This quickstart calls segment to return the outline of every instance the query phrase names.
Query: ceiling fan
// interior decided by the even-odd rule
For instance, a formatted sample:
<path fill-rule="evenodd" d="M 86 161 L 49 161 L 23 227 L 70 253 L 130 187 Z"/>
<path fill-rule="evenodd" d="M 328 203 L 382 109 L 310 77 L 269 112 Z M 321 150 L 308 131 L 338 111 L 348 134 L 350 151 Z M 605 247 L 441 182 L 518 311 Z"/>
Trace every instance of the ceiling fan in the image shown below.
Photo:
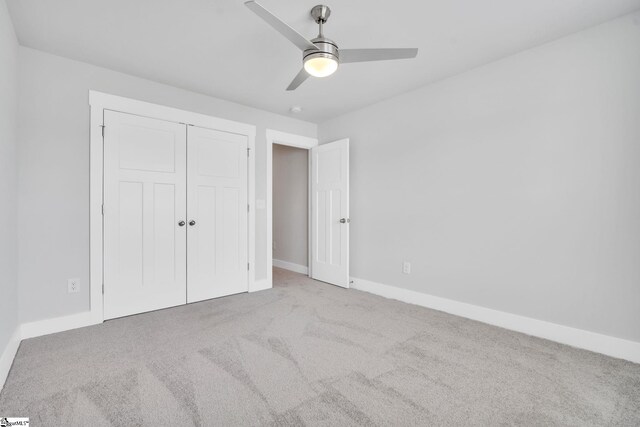
<path fill-rule="evenodd" d="M 310 13 L 315 22 L 319 25 L 319 33 L 317 37 L 309 40 L 281 20 L 255 1 L 245 1 L 246 6 L 303 51 L 303 67 L 287 88 L 287 92 L 294 90 L 310 76 L 319 77 L 325 77 L 334 73 L 337 69 L 339 64 L 386 60 L 405 59 L 417 57 L 418 48 L 353 49 L 339 49 L 337 44 L 323 35 L 323 26 L 327 21 L 331 13 L 330 7 L 323 5 L 313 6 Z"/>

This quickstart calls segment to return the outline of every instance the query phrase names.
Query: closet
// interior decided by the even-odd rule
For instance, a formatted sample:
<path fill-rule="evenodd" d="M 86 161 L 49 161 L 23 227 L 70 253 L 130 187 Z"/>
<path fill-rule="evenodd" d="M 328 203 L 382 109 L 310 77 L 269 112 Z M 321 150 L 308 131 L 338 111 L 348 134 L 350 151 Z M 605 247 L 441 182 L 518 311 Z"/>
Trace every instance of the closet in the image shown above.
<path fill-rule="evenodd" d="M 247 136 L 119 112 L 104 110 L 103 264 L 104 286 L 104 320 L 247 291 L 248 287 L 248 257 Z"/>

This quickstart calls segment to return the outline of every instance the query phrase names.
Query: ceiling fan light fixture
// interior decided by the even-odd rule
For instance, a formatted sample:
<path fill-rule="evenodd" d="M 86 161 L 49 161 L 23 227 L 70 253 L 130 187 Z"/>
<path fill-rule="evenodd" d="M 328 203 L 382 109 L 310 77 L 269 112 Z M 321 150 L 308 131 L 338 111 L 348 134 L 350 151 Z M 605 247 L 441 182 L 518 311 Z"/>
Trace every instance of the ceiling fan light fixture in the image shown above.
<path fill-rule="evenodd" d="M 304 70 L 310 75 L 316 77 L 326 77 L 334 73 L 338 67 L 338 61 L 333 55 L 320 52 L 320 53 L 311 54 L 304 59 Z"/>
<path fill-rule="evenodd" d="M 332 11 L 325 5 L 316 5 L 310 10 L 310 15 L 319 27 L 318 36 L 310 40 L 305 37 L 254 0 L 246 0 L 245 5 L 274 29 L 290 41 L 303 52 L 303 67 L 297 74 L 286 90 L 291 91 L 299 87 L 309 76 L 320 77 L 326 77 L 334 73 L 340 64 L 415 58 L 418 52 L 418 48 L 353 49 L 339 49 L 337 44 L 324 36 L 323 29 Z"/>

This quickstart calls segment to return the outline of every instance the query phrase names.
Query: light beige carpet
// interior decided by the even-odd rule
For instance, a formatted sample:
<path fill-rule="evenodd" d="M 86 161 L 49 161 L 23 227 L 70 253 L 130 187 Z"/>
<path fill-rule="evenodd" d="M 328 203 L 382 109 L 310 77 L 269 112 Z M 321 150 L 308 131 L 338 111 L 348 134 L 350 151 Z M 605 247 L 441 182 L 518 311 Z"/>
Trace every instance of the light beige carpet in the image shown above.
<path fill-rule="evenodd" d="M 302 275 L 275 269 L 275 289 L 249 294 L 243 294 L 116 320 L 96 326 L 23 341 L 0 398 L 0 416 L 30 417 L 33 425 L 124 426 L 197 425 L 218 426 L 241 425 L 577 425 L 640 425 L 640 366 L 408 304 L 312 281 Z"/>

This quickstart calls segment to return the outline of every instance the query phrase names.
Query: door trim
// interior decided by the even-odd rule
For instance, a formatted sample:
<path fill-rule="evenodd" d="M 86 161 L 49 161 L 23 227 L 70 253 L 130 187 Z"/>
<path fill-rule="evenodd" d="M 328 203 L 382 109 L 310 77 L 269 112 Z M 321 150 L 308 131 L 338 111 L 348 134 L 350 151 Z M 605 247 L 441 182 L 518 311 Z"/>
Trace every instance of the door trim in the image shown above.
<path fill-rule="evenodd" d="M 267 185 L 266 194 L 266 204 L 267 234 L 266 243 L 267 265 L 267 287 L 272 289 L 273 281 L 272 269 L 273 261 L 273 226 L 272 222 L 273 214 L 273 144 L 284 145 L 308 150 L 319 145 L 318 139 L 279 131 L 270 129 L 266 129 L 266 134 L 266 181 Z M 311 205 L 310 180 L 311 168 L 311 158 L 308 154 L 309 169 L 308 184 L 309 188 L 308 209 L 308 263 L 309 267 L 308 272 L 309 278 L 311 274 L 310 264 L 311 258 Z"/>
<path fill-rule="evenodd" d="M 248 256 L 249 260 L 248 283 L 248 291 L 251 292 L 260 287 L 255 278 L 255 146 L 256 126 L 219 118 L 202 114 L 90 90 L 89 94 L 90 116 L 90 204 L 89 208 L 90 220 L 90 305 L 91 319 L 93 323 L 102 323 L 104 319 L 102 285 L 103 287 L 103 219 L 102 215 L 104 170 L 103 132 L 104 110 L 110 110 L 206 128 L 214 129 L 246 136 L 248 140 L 248 201 L 249 205 L 248 224 Z"/>

